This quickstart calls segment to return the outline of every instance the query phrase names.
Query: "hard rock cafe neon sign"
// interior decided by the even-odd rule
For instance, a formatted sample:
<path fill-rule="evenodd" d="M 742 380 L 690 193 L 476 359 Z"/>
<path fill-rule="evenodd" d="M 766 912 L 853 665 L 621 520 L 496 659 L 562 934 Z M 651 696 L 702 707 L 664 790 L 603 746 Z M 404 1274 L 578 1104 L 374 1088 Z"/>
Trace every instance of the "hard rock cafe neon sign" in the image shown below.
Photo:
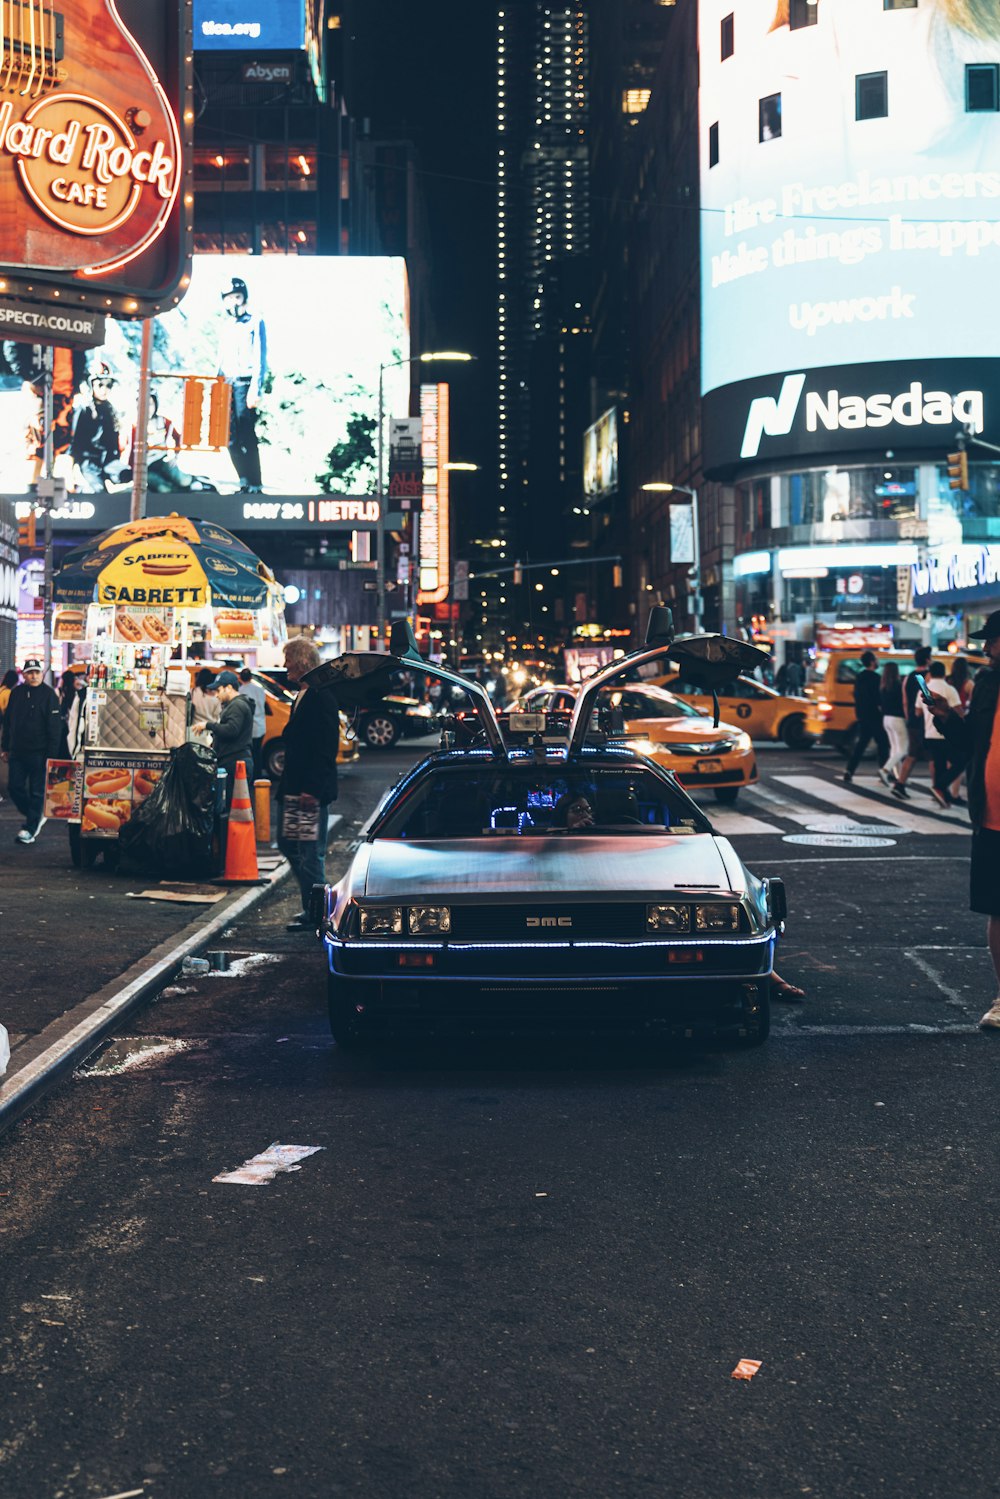
<path fill-rule="evenodd" d="M 161 140 L 143 147 L 127 123 L 106 106 L 83 95 L 62 94 L 35 104 L 19 120 L 14 119 L 14 106 L 9 99 L 0 104 L 0 154 L 14 158 L 20 182 L 38 210 L 66 232 L 88 236 L 104 234 L 124 224 L 135 212 L 146 188 L 164 204 L 173 201 L 178 169 L 176 154 Z"/>
<path fill-rule="evenodd" d="M 22 206 L 11 221 L 0 212 L 0 264 L 71 270 L 81 276 L 101 276 L 123 265 L 149 247 L 165 228 L 180 189 L 181 145 L 176 118 L 152 67 L 119 16 L 114 0 L 63 0 L 58 9 L 48 0 L 0 0 L 0 206 L 10 203 L 13 183 Z"/>

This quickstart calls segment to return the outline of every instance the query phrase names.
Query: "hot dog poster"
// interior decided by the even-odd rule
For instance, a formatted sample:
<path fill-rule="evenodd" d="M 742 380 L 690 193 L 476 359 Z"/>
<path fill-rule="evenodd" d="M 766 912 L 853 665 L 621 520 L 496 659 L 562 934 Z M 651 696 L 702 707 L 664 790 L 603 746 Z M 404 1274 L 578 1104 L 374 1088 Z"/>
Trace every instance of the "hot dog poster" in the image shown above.
<path fill-rule="evenodd" d="M 91 837 L 116 837 L 124 824 L 130 820 L 133 811 L 150 793 L 163 772 L 166 763 L 162 758 L 149 760 L 87 751 L 83 779 L 82 834 Z"/>
<path fill-rule="evenodd" d="M 214 647 L 256 646 L 261 640 L 261 615 L 253 610 L 227 609 L 214 609 L 212 617 L 211 642 Z"/>
<path fill-rule="evenodd" d="M 46 761 L 46 776 L 43 813 L 45 817 L 67 821 L 79 821 L 81 812 L 82 775 L 83 767 L 78 761 L 50 759 Z"/>
<path fill-rule="evenodd" d="M 161 646 L 171 643 L 174 635 L 174 609 L 163 606 L 129 606 L 117 605 L 114 610 L 112 636 L 113 642 L 145 646 L 154 645 Z"/>

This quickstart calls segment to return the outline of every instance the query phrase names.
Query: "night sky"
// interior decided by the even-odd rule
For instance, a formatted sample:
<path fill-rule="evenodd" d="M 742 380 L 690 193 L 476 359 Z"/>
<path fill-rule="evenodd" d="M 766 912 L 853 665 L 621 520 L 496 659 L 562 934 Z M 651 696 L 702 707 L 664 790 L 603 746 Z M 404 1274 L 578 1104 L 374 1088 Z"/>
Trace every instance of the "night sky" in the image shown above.
<path fill-rule="evenodd" d="M 495 497 L 495 435 L 496 256 L 495 5 L 485 0 L 359 0 L 350 23 L 353 42 L 345 81 L 350 111 L 357 118 L 370 117 L 374 134 L 396 133 L 418 145 L 428 221 L 436 343 L 476 353 L 479 362 L 450 376 L 453 396 L 452 457 L 483 464 L 485 473 L 455 480 L 454 501 L 470 509 L 492 508 Z"/>

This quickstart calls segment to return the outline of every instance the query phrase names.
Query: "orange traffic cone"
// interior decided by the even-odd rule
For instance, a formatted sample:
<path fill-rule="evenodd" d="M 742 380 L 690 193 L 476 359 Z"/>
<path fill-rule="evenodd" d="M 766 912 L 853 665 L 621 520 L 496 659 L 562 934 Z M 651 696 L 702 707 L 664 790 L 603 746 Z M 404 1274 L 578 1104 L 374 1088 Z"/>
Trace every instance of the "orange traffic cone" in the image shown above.
<path fill-rule="evenodd" d="M 222 883 L 245 884 L 264 883 L 260 880 L 256 851 L 256 841 L 253 812 L 251 806 L 245 762 L 241 760 L 236 763 L 234 792 L 229 815 L 225 865 Z"/>

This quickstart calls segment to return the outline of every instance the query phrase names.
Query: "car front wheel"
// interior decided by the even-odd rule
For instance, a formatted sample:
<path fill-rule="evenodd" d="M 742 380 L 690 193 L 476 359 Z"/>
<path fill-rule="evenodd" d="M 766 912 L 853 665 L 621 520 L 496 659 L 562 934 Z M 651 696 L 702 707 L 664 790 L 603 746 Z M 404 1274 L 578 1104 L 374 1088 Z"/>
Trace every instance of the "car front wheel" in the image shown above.
<path fill-rule="evenodd" d="M 282 739 L 276 739 L 263 746 L 263 763 L 266 774 L 273 781 L 278 781 L 283 773 L 285 761 L 285 747 Z"/>
<path fill-rule="evenodd" d="M 735 803 L 739 795 L 740 787 L 716 787 L 714 793 L 717 802 L 727 805 Z"/>
<path fill-rule="evenodd" d="M 398 726 L 394 719 L 387 715 L 379 713 L 373 715 L 366 719 L 363 730 L 364 741 L 369 747 L 377 749 L 388 749 L 395 743 L 399 736 Z"/>

